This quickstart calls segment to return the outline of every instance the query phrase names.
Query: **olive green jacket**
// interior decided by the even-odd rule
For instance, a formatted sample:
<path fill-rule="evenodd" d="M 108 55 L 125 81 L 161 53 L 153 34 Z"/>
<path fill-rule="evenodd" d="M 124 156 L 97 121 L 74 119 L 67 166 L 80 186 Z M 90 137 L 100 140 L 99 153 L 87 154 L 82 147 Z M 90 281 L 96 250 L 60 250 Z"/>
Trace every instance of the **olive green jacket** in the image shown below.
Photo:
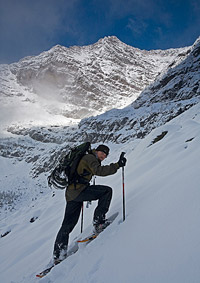
<path fill-rule="evenodd" d="M 119 167 L 118 163 L 112 163 L 109 165 L 101 166 L 101 161 L 97 158 L 95 150 L 93 150 L 92 153 L 84 155 L 79 164 L 77 169 L 77 173 L 87 182 L 84 185 L 81 181 L 81 183 L 77 183 L 76 185 L 73 184 L 69 185 L 66 191 L 66 200 L 69 201 L 73 200 L 88 186 L 90 181 L 94 175 L 101 176 L 106 176 L 111 175 L 116 173 L 119 168 Z"/>

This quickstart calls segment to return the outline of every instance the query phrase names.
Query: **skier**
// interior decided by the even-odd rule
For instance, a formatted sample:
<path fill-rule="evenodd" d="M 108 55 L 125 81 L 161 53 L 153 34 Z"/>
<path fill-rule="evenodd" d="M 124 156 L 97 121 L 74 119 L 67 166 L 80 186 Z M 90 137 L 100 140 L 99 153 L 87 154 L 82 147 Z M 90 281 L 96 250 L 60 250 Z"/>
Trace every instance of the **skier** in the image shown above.
<path fill-rule="evenodd" d="M 54 250 L 53 255 L 55 264 L 66 258 L 67 254 L 68 243 L 69 235 L 77 223 L 79 218 L 83 201 L 87 201 L 98 200 L 98 204 L 94 212 L 93 221 L 94 228 L 94 232 L 98 233 L 102 231 L 107 225 L 105 216 L 109 209 L 110 204 L 112 196 L 112 188 L 108 186 L 102 185 L 90 185 L 90 181 L 94 175 L 101 176 L 106 176 L 111 175 L 116 173 L 119 168 L 126 165 L 126 158 L 121 155 L 117 163 L 111 163 L 110 165 L 102 166 L 101 163 L 109 154 L 109 148 L 105 145 L 101 144 L 95 149 L 93 149 L 91 153 L 84 155 L 79 164 L 77 170 L 77 172 L 80 177 L 78 183 L 69 185 L 66 191 L 66 198 L 67 202 L 66 207 L 64 218 L 60 229 L 57 235 L 56 240 L 54 246 Z"/>

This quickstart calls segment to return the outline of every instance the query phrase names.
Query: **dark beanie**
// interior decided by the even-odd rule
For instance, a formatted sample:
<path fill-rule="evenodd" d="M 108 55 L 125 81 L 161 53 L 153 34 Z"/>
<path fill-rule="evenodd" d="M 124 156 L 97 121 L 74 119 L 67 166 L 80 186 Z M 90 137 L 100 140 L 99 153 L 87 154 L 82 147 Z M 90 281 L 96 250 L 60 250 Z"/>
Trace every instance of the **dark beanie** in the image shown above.
<path fill-rule="evenodd" d="M 109 152 L 109 148 L 105 145 L 101 144 L 103 145 L 99 145 L 96 149 L 96 151 L 99 151 L 104 152 L 108 157 Z"/>

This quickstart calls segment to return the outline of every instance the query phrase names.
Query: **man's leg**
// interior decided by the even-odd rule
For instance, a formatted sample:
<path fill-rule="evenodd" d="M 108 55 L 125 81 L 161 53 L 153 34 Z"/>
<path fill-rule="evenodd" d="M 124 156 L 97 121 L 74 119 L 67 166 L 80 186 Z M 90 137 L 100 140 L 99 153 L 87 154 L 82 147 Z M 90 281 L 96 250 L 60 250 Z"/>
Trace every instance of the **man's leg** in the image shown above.
<path fill-rule="evenodd" d="M 65 215 L 63 220 L 62 225 L 57 235 L 56 240 L 54 246 L 54 259 L 62 259 L 66 257 L 67 255 L 67 251 L 69 236 L 69 234 L 73 229 L 77 223 L 79 218 L 82 204 L 82 202 L 79 202 L 69 201 L 66 206 Z"/>
<path fill-rule="evenodd" d="M 105 220 L 105 214 L 108 212 L 110 204 L 112 197 L 112 188 L 102 185 L 90 185 L 92 186 L 88 186 L 84 191 L 83 190 L 80 194 L 74 201 L 87 201 L 98 200 L 98 204 L 95 210 L 94 215 L 94 222 L 101 223 L 103 223 Z"/>

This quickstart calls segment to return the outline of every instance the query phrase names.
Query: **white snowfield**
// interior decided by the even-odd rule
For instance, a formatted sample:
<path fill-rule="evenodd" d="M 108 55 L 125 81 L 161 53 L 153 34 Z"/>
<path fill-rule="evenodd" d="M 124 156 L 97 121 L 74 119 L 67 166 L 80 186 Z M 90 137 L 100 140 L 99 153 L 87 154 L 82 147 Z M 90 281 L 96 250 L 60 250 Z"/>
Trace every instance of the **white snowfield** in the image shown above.
<path fill-rule="evenodd" d="M 30 205 L 29 201 L 24 201 L 24 205 L 17 211 L 1 220 L 0 225 L 1 234 L 11 231 L 8 235 L 0 238 L 0 282 L 5 283 L 30 283 L 34 282 L 63 283 L 69 282 L 74 283 L 174 283 L 200 283 L 200 180 L 199 176 L 200 160 L 200 104 L 198 104 L 163 126 L 152 131 L 145 139 L 132 143 L 109 145 L 111 149 L 111 154 L 104 164 L 117 161 L 121 151 L 126 151 L 127 163 L 125 170 L 126 220 L 122 223 L 122 192 L 121 169 L 113 176 L 102 178 L 97 178 L 96 183 L 110 185 L 113 189 L 113 198 L 108 216 L 119 210 L 119 217 L 96 239 L 88 245 L 81 244 L 77 253 L 71 256 L 53 269 L 44 279 L 39 279 L 34 276 L 46 267 L 52 256 L 53 246 L 56 234 L 61 224 L 65 207 L 64 191 L 57 191 L 52 197 L 52 191 L 48 191 Z M 93 202 L 90 208 L 84 208 L 84 231 L 82 236 L 92 230 L 92 214 L 97 202 Z M 10 166 L 10 170 L 19 170 L 19 174 L 25 175 L 27 164 L 22 162 L 15 166 L 6 158 L 0 167 Z M 79 222 L 70 237 L 70 244 L 75 237 L 80 237 L 80 224 Z M 34 182 L 25 180 L 27 186 L 34 191 Z M 165 136 L 157 142 L 155 138 Z M 13 178 L 13 191 L 16 186 Z M 29 222 L 31 218 L 35 219 L 34 223 Z"/>

